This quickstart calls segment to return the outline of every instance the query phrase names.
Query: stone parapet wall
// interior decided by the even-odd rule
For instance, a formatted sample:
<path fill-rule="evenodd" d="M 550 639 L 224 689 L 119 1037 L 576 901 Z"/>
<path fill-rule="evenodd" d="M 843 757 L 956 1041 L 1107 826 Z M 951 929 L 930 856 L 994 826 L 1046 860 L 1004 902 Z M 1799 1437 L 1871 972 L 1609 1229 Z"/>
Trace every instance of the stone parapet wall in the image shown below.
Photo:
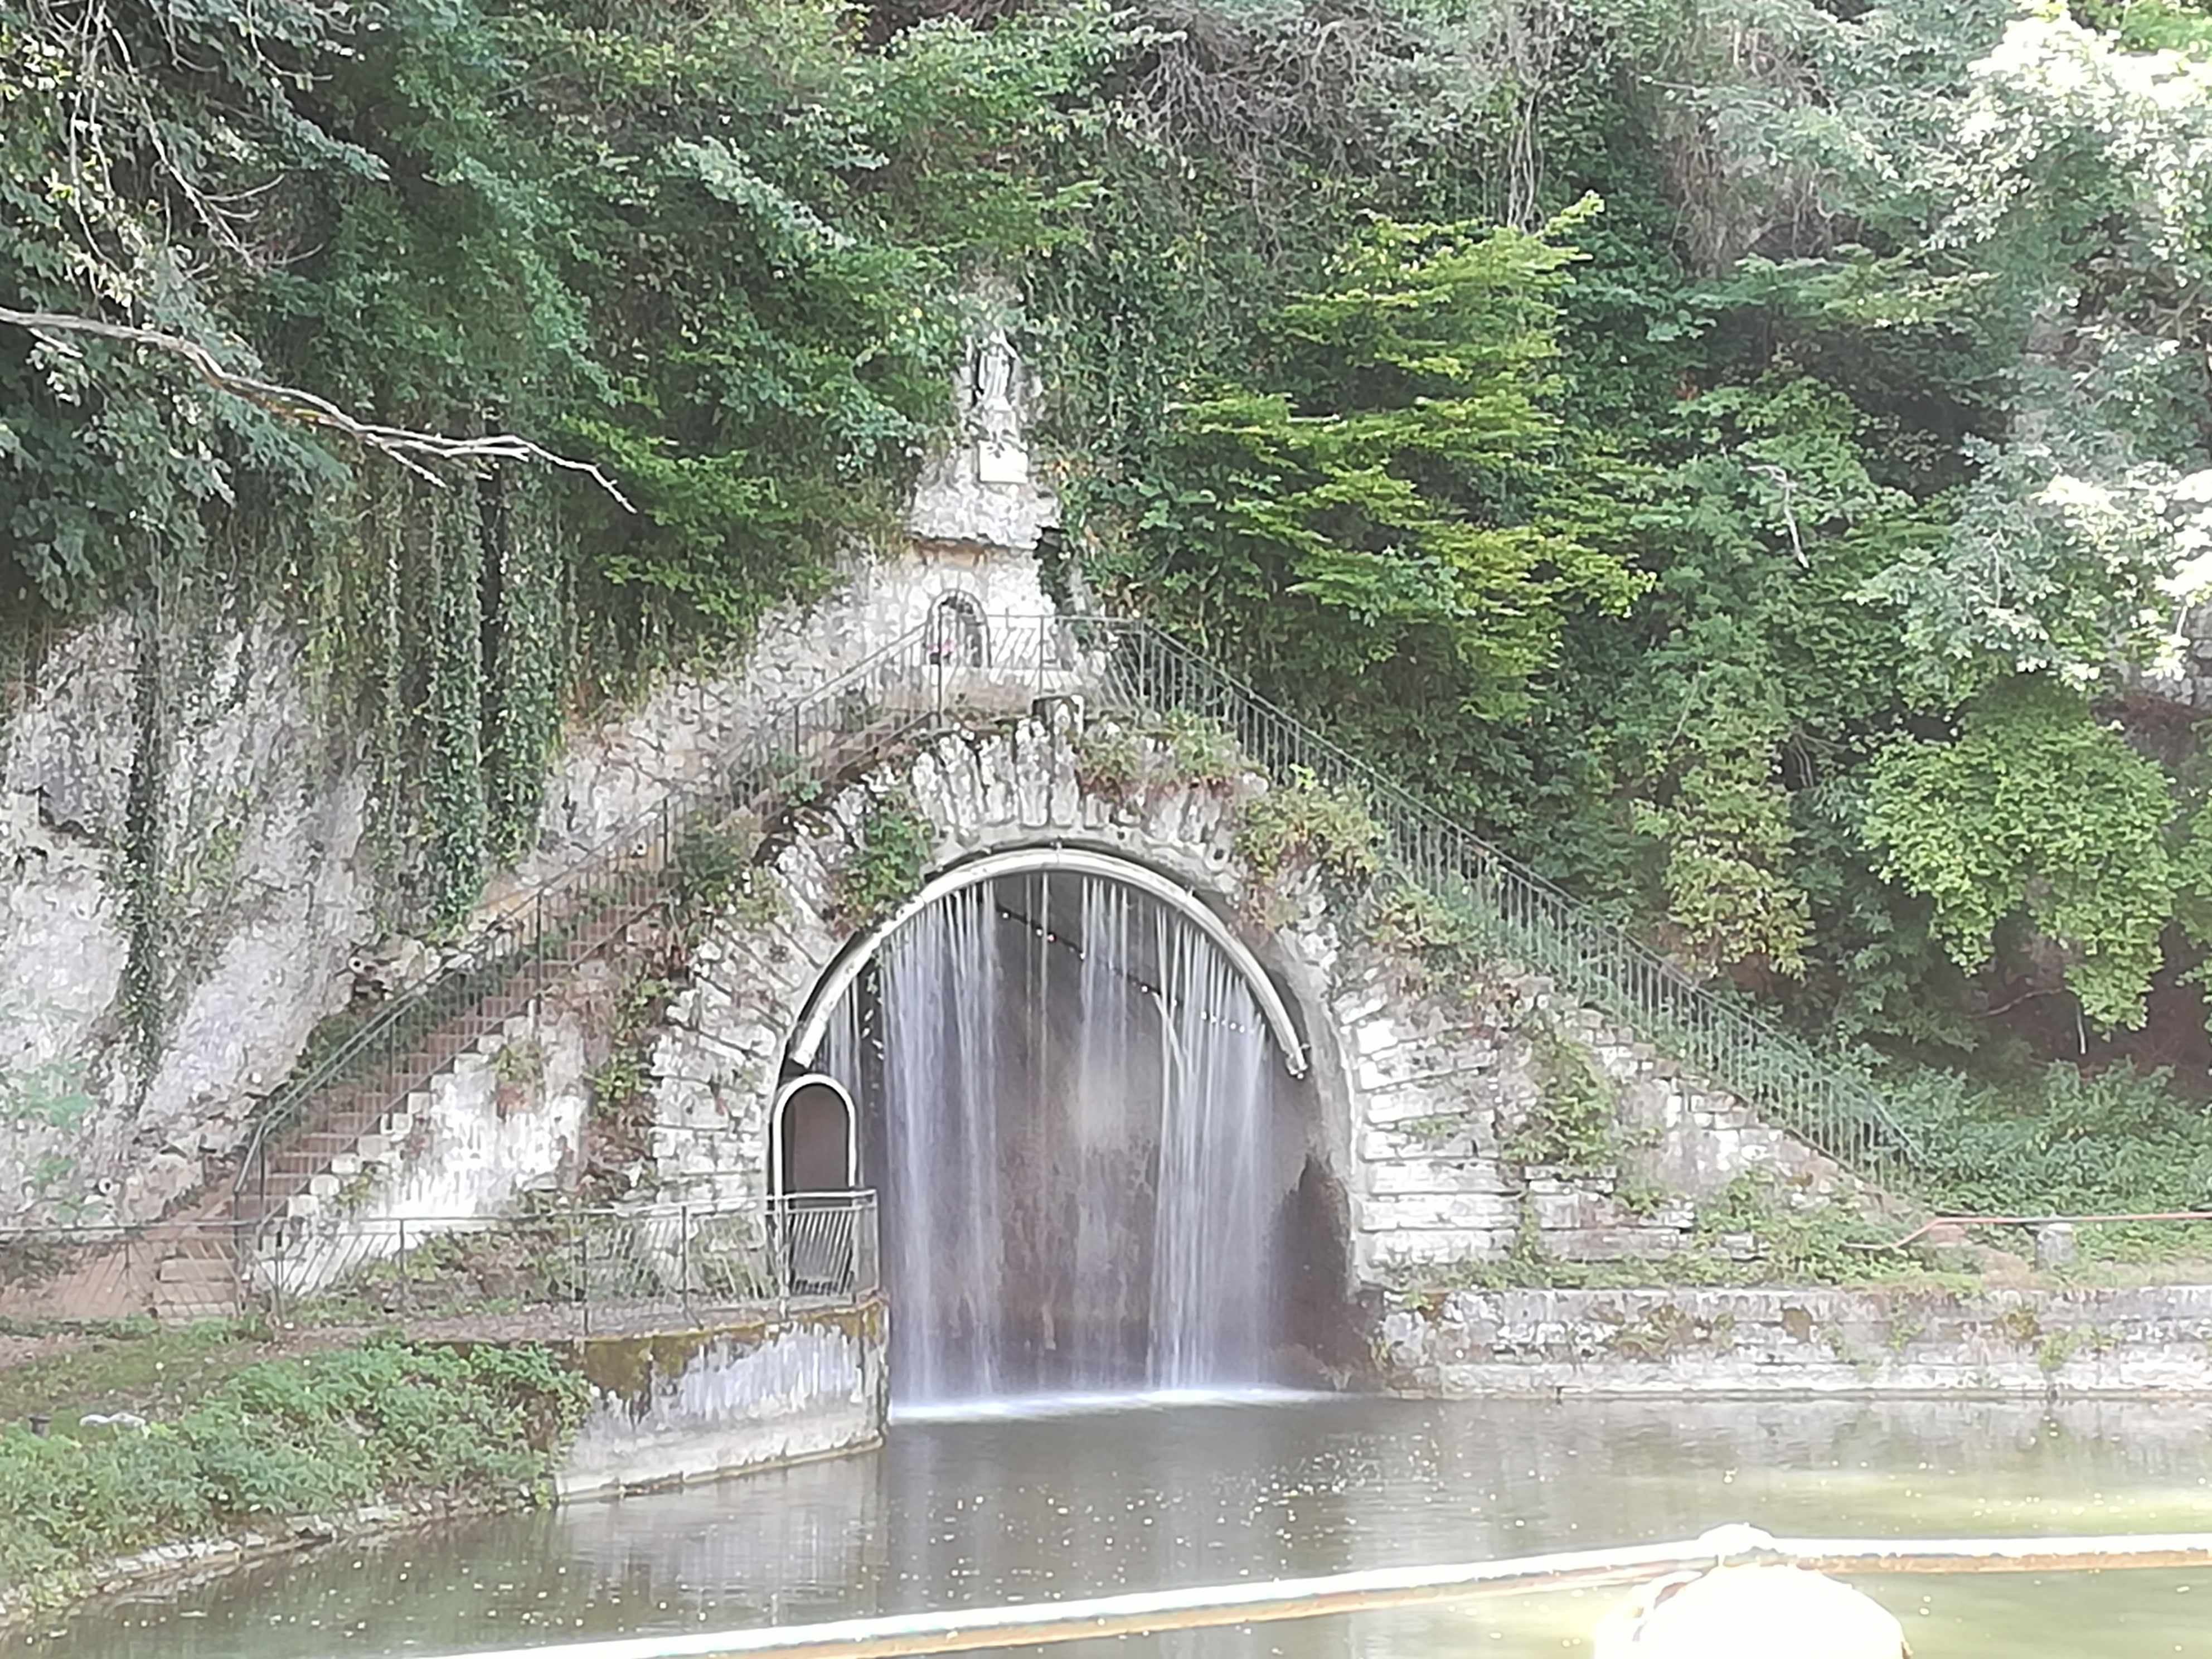
<path fill-rule="evenodd" d="M 1374 1335 L 1377 1364 L 1390 1388 L 1436 1397 L 1937 1394 L 2015 1395 L 2168 1393 L 2212 1395 L 2212 1285 L 2154 1288 L 1951 1292 L 1923 1288 L 1573 1291 L 1454 1291 L 1410 1300 L 1383 1315 Z"/>
<path fill-rule="evenodd" d="M 852 1307 L 788 1311 L 695 1330 L 594 1338 L 556 1346 L 592 1384 L 594 1398 L 556 1481 L 562 1502 L 706 1480 L 872 1446 L 880 1441 L 888 1419 L 888 1316 L 882 1301 Z"/>

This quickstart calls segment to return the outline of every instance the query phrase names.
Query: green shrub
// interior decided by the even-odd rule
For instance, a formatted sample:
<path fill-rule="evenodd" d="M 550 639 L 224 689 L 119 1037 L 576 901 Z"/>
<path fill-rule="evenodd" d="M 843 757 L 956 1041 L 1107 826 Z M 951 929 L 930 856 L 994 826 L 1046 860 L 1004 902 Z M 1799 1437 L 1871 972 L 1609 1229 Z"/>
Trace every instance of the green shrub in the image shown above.
<path fill-rule="evenodd" d="M 286 1516 L 343 1510 L 370 1503 L 434 1495 L 478 1502 L 542 1497 L 555 1458 L 581 1418 L 587 1389 L 543 1348 L 484 1346 L 465 1351 L 381 1341 L 355 1350 L 253 1364 L 216 1387 L 204 1401 L 173 1422 L 156 1423 L 142 1434 L 82 1430 L 40 1438 L 20 1428 L 0 1433 L 0 1591 L 20 1588 L 100 1559 Z"/>
<path fill-rule="evenodd" d="M 1897 1077 L 1887 1091 L 1889 1108 L 1915 1143 L 1912 1193 L 1931 1206 L 1957 1213 L 2093 1213 L 2212 1208 L 2212 1118 L 2203 1103 L 2182 1098 L 2170 1087 L 2170 1073 L 2118 1066 L 2086 1077 L 2074 1066 L 2057 1063 L 2035 1074 L 2004 1081 L 1975 1080 L 1956 1073 L 1923 1070 Z"/>
<path fill-rule="evenodd" d="M 1290 780 L 1251 799 L 1243 806 L 1235 840 L 1236 849 L 1263 885 L 1270 885 L 1297 870 L 1311 868 L 1350 888 L 1364 884 L 1377 871 L 1383 830 L 1353 790 L 1322 785 L 1310 773 L 1296 769 Z"/>
<path fill-rule="evenodd" d="M 899 789 L 878 797 L 871 805 L 860 827 L 859 845 L 837 877 L 832 904 L 838 919 L 855 927 L 866 927 L 878 921 L 921 887 L 933 847 L 932 829 L 910 793 Z"/>
<path fill-rule="evenodd" d="M 1539 1097 L 1501 1148 L 1506 1158 L 1514 1163 L 1591 1168 L 1615 1163 L 1623 1149 L 1617 1114 L 1617 1091 L 1582 1048 L 1547 1025 L 1537 1025 L 1528 1032 L 1532 1057 L 1540 1088 Z"/>

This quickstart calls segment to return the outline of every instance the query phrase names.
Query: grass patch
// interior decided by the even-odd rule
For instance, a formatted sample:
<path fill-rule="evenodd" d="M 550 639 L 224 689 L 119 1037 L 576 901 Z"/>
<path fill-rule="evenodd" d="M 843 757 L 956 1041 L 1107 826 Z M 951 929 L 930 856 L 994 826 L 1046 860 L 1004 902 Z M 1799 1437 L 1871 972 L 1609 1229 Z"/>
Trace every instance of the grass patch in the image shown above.
<path fill-rule="evenodd" d="M 301 1515 L 340 1513 L 368 1504 L 430 1497 L 482 1502 L 543 1500 L 556 1457 L 581 1418 L 588 1388 L 541 1347 L 485 1346 L 466 1350 L 380 1341 L 359 1347 L 244 1364 L 143 1431 L 79 1429 L 37 1437 L 21 1426 L 0 1430 L 0 1589 L 68 1596 L 76 1571 L 103 1559 Z M 103 1384 L 144 1406 L 179 1405 L 182 1388 L 167 1368 L 149 1371 L 147 1361 L 179 1351 L 156 1338 Z M 200 1363 L 218 1364 L 220 1336 L 208 1333 Z"/>
<path fill-rule="evenodd" d="M 32 1414 L 51 1415 L 57 1429 L 72 1428 L 82 1416 L 127 1411 L 149 1416 L 178 1411 L 203 1398 L 246 1366 L 270 1358 L 277 1352 L 260 1328 L 251 1324 L 214 1322 L 167 1330 L 146 1322 L 143 1330 L 126 1328 L 76 1338 L 67 1346 L 37 1354 L 0 1370 L 0 1425 L 21 1425 Z"/>

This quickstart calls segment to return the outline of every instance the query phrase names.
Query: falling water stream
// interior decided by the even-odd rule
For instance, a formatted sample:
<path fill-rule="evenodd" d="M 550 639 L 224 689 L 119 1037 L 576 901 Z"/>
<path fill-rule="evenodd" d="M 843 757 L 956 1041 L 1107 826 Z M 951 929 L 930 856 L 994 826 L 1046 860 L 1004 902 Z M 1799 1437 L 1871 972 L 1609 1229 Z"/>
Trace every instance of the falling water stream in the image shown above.
<path fill-rule="evenodd" d="M 891 1376 L 901 1403 L 919 1406 L 1060 1390 L 1218 1389 L 1263 1381 L 1281 1301 L 1276 1261 L 1278 1212 L 1293 1181 L 1304 1126 L 1253 995 L 1222 951 L 1188 921 L 1125 885 L 1085 876 L 1007 879 L 948 896 L 908 923 L 834 1019 L 823 1064 L 854 1085 L 884 1206 L 886 1273 L 896 1316 Z"/>

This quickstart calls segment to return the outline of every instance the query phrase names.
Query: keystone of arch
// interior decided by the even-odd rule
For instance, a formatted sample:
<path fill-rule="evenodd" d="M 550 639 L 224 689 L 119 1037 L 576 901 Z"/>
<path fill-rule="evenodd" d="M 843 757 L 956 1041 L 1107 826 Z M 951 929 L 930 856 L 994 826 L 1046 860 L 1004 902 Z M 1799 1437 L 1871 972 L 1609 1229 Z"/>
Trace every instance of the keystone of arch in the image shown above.
<path fill-rule="evenodd" d="M 1304 1075 L 1309 1064 L 1304 1045 L 1281 995 L 1257 958 L 1211 908 L 1182 885 L 1145 865 L 1103 852 L 1055 845 L 1023 847 L 983 854 L 939 872 L 888 916 L 848 945 L 810 994 L 788 1051 L 792 1062 L 810 1070 L 836 1008 L 851 986 L 896 933 L 933 902 L 1002 877 L 1039 872 L 1074 873 L 1111 880 L 1147 894 L 1199 928 L 1225 956 L 1250 989 L 1291 1075 Z"/>

